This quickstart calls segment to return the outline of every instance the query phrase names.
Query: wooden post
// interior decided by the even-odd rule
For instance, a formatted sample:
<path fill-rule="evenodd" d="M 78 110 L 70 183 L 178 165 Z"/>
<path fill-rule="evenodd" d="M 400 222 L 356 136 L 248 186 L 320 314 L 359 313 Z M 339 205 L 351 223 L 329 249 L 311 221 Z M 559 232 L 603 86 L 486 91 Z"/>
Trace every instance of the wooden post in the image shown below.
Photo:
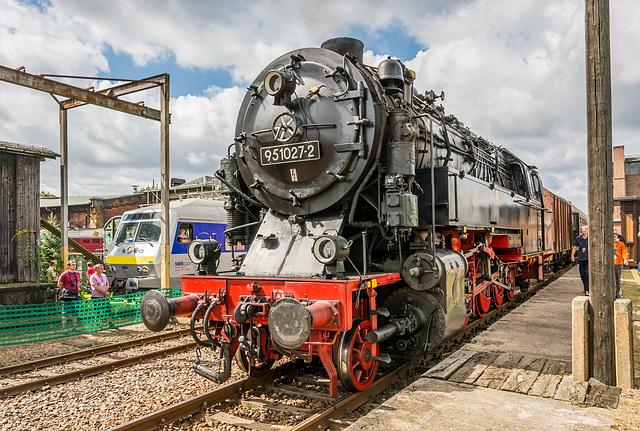
<path fill-rule="evenodd" d="M 592 363 L 593 377 L 602 383 L 614 386 L 616 381 L 614 350 L 613 307 L 615 296 L 613 242 L 613 180 L 611 98 L 609 9 L 609 0 L 585 0 L 586 68 L 587 94 L 587 123 L 589 226 L 589 263 L 590 297 L 593 312 L 592 327 L 593 331 L 591 339 L 593 348 Z"/>

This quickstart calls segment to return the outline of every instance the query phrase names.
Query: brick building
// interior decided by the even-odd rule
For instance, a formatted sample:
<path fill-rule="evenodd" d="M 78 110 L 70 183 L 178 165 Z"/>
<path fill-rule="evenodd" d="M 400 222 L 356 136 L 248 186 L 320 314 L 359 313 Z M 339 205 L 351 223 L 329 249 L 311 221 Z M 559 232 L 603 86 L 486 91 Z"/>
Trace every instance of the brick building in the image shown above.
<path fill-rule="evenodd" d="M 640 155 L 635 155 L 625 156 L 624 151 L 624 146 L 615 146 L 613 149 L 613 186 L 614 208 L 614 225 L 625 238 L 629 254 L 630 259 L 635 262 L 640 261 L 640 251 L 638 245 L 639 241 L 638 237 L 640 217 Z"/>
<path fill-rule="evenodd" d="M 114 196 L 98 196 L 94 197 L 84 196 L 72 196 L 68 197 L 69 221 L 69 228 L 76 229 L 86 228 L 101 229 L 110 218 L 122 214 L 126 211 L 139 208 L 145 205 L 160 203 L 160 191 L 155 188 L 128 195 Z M 170 200 L 185 198 L 213 198 L 218 197 L 219 182 L 211 176 L 203 176 L 189 182 L 171 180 L 174 185 L 170 189 Z M 60 223 L 60 198 L 44 198 L 40 198 L 40 215 L 47 221 L 52 215 L 56 222 Z"/>
<path fill-rule="evenodd" d="M 99 197 L 77 196 L 71 196 L 68 198 L 69 222 L 69 228 L 74 229 L 88 228 L 101 229 L 106 221 L 114 215 L 120 215 L 124 212 L 132 209 L 136 209 L 143 205 L 148 203 L 146 193 L 119 196 L 105 196 Z M 60 198 L 47 198 L 43 197 L 40 201 L 40 217 L 48 221 L 51 216 L 59 225 L 60 221 Z"/>

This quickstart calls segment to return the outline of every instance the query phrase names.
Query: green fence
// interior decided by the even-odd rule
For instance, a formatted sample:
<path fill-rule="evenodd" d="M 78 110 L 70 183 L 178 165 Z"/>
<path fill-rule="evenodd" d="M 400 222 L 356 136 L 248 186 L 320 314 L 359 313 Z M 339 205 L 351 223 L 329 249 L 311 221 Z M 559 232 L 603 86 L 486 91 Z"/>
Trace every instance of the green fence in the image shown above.
<path fill-rule="evenodd" d="M 146 292 L 140 292 L 125 295 L 105 298 L 40 304 L 0 306 L 0 345 L 18 344 L 66 337 L 136 324 L 142 322 L 140 314 L 140 302 Z M 180 289 L 170 289 L 167 293 L 167 297 L 176 297 L 181 295 Z"/>

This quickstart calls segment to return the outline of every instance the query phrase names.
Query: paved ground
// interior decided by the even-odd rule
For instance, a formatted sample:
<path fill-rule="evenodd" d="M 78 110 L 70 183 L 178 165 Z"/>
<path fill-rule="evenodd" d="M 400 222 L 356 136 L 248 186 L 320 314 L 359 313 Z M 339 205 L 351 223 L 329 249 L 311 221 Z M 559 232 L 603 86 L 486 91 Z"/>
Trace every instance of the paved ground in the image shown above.
<path fill-rule="evenodd" d="M 582 283 L 576 266 L 566 273 L 559 279 L 540 291 L 528 301 L 509 313 L 480 334 L 467 344 L 464 348 L 477 351 L 504 352 L 526 355 L 541 356 L 547 358 L 567 361 L 569 365 L 568 371 L 571 372 L 571 303 L 574 297 L 582 295 Z"/>
<path fill-rule="evenodd" d="M 573 406 L 567 402 L 449 381 L 429 378 L 425 375 L 348 428 L 349 431 L 416 430 L 441 430 L 445 429 L 468 430 L 610 430 L 614 423 L 608 410 Z M 582 294 L 582 286 L 576 266 L 558 280 L 552 283 L 524 304 L 514 310 L 466 345 L 464 349 L 486 352 L 509 353 L 547 358 L 568 362 L 570 369 L 571 355 L 571 302 L 574 297 Z"/>
<path fill-rule="evenodd" d="M 345 430 L 352 431 L 360 430 L 365 431 L 400 430 L 404 431 L 423 430 L 527 430 L 559 430 L 611 430 L 612 421 L 607 410 L 599 408 L 582 408 L 560 401 L 433 379 L 421 378 Z"/>

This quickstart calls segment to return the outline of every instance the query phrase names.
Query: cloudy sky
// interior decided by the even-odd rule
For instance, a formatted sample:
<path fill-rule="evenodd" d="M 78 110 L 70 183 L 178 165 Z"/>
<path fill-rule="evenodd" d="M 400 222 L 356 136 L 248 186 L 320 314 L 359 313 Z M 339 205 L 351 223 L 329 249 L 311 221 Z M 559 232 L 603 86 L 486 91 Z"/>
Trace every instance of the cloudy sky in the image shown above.
<path fill-rule="evenodd" d="M 247 86 L 266 64 L 281 54 L 300 47 L 315 46 L 334 36 L 352 36 L 365 43 L 365 62 L 375 65 L 387 55 L 400 59 L 417 73 L 417 90 L 445 91 L 447 113 L 453 113 L 477 134 L 508 149 L 539 168 L 545 186 L 586 211 L 587 174 L 585 85 L 584 0 L 464 0 L 386 1 L 280 0 L 244 1 L 113 0 L 108 2 L 80 0 L 26 1 L 0 0 L 0 65 L 16 68 L 24 66 L 29 73 L 131 79 L 139 79 L 163 73 L 171 74 L 171 177 L 190 179 L 214 173 L 233 138 L 237 110 Z M 69 111 L 70 196 L 129 193 L 133 184 L 144 187 L 158 182 L 160 173 L 160 124 L 88 105 Z M 640 14 L 640 8 L 631 0 L 611 1 L 611 32 L 614 145 L 624 145 L 627 154 L 640 154 Z M 58 106 L 50 95 L 0 82 L 0 140 L 59 150 Z M 59 195 L 59 161 L 47 161 L 42 165 L 41 190 Z M 159 89 L 136 94 L 131 99 L 158 108 Z M 117 81 L 69 80 L 73 85 L 98 88 L 115 85 Z"/>

